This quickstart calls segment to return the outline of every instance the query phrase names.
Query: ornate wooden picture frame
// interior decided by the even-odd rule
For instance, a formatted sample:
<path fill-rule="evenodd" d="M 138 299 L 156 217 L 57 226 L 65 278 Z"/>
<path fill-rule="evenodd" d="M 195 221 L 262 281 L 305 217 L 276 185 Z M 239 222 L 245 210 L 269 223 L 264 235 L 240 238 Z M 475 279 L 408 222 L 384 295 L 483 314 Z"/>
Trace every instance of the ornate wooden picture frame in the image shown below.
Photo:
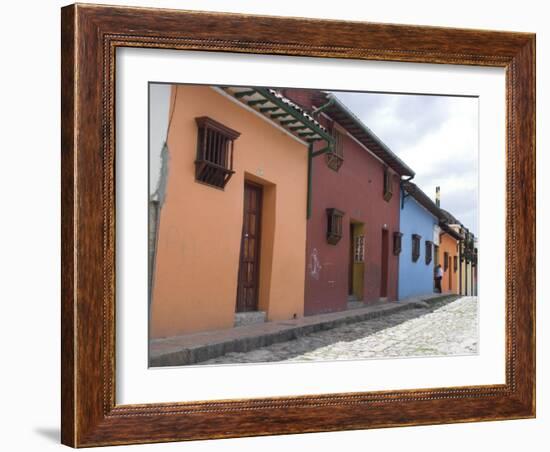
<path fill-rule="evenodd" d="M 74 5 L 62 8 L 62 395 L 62 443 L 77 447 L 359 429 L 396 426 L 526 418 L 535 417 L 535 38 L 534 34 L 397 25 L 86 5 Z M 115 104 L 115 50 L 121 47 L 135 47 L 408 62 L 488 66 L 506 68 L 506 384 L 497 385 L 312 395 L 302 396 L 118 406 L 115 402 Z"/>

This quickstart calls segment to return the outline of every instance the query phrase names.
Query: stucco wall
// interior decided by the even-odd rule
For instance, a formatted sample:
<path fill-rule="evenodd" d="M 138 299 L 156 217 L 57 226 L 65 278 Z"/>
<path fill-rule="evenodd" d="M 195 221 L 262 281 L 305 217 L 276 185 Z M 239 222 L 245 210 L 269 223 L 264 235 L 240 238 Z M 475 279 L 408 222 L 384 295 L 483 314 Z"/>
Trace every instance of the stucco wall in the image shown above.
<path fill-rule="evenodd" d="M 243 212 L 243 194 L 245 177 L 264 185 L 264 217 L 262 221 L 262 242 L 260 262 L 260 291 L 259 308 L 267 311 L 268 320 L 284 319 L 303 316 L 306 223 L 307 147 L 271 124 L 209 87 L 179 85 L 172 88 L 173 116 L 168 138 L 169 168 L 165 203 L 160 213 L 155 279 L 153 290 L 151 324 L 151 337 L 156 338 L 199 331 L 233 327 L 234 319 Z M 197 128 L 194 117 L 208 116 L 242 134 L 235 142 L 234 166 L 235 173 L 223 191 L 197 182 L 194 175 L 197 137 Z"/>
<path fill-rule="evenodd" d="M 399 230 L 399 183 L 398 176 L 394 174 L 392 178 L 393 196 L 388 203 L 383 198 L 384 165 L 350 137 L 346 136 L 344 140 L 344 162 L 337 173 L 327 166 L 324 155 L 313 159 L 312 196 L 312 214 L 308 222 L 307 249 L 308 266 L 306 270 L 305 313 L 310 314 L 343 310 L 347 308 L 349 251 L 350 244 L 349 225 L 351 220 L 363 223 L 365 239 L 365 255 L 363 285 L 363 301 L 367 302 L 379 301 L 380 295 L 382 244 L 382 229 L 387 228 L 389 236 L 388 247 L 388 288 L 387 299 L 397 300 L 398 257 L 392 254 L 392 233 Z M 343 219 L 343 237 L 337 245 L 329 245 L 326 239 L 327 229 L 326 208 L 336 208 L 346 213 Z"/>
<path fill-rule="evenodd" d="M 425 256 L 426 251 L 425 244 L 426 240 L 432 241 L 434 227 L 437 222 L 436 218 L 419 204 L 412 196 L 406 196 L 403 207 L 400 212 L 400 229 L 403 234 L 402 239 L 402 251 L 399 257 L 399 278 L 398 289 L 399 299 L 426 294 L 432 294 L 434 283 L 434 264 L 433 253 L 431 263 L 426 265 Z M 421 236 L 420 252 L 420 256 L 415 263 L 412 259 L 412 234 L 417 234 Z"/>

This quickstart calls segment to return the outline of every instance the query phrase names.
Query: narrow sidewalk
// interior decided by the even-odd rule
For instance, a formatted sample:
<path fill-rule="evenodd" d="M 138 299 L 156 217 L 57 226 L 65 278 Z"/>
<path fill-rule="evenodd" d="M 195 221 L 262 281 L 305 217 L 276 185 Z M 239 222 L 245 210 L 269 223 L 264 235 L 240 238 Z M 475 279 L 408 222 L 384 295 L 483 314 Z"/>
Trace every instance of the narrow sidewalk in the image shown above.
<path fill-rule="evenodd" d="M 410 298 L 396 302 L 382 302 L 370 304 L 366 306 L 333 313 L 309 316 L 298 319 L 260 323 L 215 331 L 209 331 L 152 340 L 149 352 L 150 366 L 154 367 L 165 366 L 176 366 L 194 364 L 235 352 L 246 352 L 276 343 L 289 341 L 318 331 L 331 329 L 347 324 L 360 322 L 392 314 L 400 311 L 417 307 L 426 307 L 435 302 L 460 297 L 455 294 L 434 294 Z"/>

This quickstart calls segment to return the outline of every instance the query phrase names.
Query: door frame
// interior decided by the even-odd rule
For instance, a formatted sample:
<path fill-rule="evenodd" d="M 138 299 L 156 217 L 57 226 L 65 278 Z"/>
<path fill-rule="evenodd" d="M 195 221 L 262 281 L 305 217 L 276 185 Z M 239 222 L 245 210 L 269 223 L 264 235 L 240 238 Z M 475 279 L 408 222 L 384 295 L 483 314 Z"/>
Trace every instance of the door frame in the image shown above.
<path fill-rule="evenodd" d="M 353 285 L 354 273 L 354 245 L 355 247 L 354 238 L 354 224 L 350 219 L 348 229 L 349 239 L 348 262 L 348 298 L 354 296 L 354 289 Z"/>
<path fill-rule="evenodd" d="M 263 185 L 245 179 L 243 186 L 243 206 L 242 225 L 240 239 L 240 248 L 237 278 L 237 291 L 235 303 L 235 312 L 255 312 L 259 310 L 260 277 L 261 263 L 260 264 L 261 256 L 262 224 L 263 203 L 264 189 Z M 248 186 L 253 187 L 259 193 L 258 202 L 258 217 L 257 222 L 258 230 L 256 236 L 255 254 L 256 258 L 255 263 L 255 270 L 254 281 L 256 290 L 255 293 L 255 310 L 245 310 L 241 311 L 238 309 L 239 305 L 239 293 L 242 267 L 241 269 L 244 247 L 243 249 L 244 241 L 245 215 L 244 209 L 245 195 L 246 187 Z"/>
<path fill-rule="evenodd" d="M 361 236 L 365 237 L 365 224 L 363 221 L 355 220 L 350 218 L 349 223 L 349 245 L 348 268 L 348 297 L 353 297 L 357 301 L 364 301 L 365 293 L 365 285 L 364 281 L 365 273 L 365 254 L 363 254 L 363 260 L 359 262 L 355 260 L 356 242 L 357 237 Z"/>
<path fill-rule="evenodd" d="M 382 228 L 381 241 L 381 255 L 380 266 L 381 270 L 380 275 L 380 298 L 388 298 L 389 269 L 390 256 L 389 255 L 389 230 L 386 228 Z"/>

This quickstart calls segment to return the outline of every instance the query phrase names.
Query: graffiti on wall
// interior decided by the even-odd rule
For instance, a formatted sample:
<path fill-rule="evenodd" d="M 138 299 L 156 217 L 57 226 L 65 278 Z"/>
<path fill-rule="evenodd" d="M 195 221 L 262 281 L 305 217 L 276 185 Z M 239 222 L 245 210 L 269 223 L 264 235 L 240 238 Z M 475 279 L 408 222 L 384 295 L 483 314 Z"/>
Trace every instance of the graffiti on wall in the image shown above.
<path fill-rule="evenodd" d="M 308 265 L 308 269 L 310 276 L 316 280 L 319 280 L 320 276 L 320 272 L 322 268 L 322 266 L 319 261 L 318 252 L 316 248 L 315 247 L 312 251 Z"/>

